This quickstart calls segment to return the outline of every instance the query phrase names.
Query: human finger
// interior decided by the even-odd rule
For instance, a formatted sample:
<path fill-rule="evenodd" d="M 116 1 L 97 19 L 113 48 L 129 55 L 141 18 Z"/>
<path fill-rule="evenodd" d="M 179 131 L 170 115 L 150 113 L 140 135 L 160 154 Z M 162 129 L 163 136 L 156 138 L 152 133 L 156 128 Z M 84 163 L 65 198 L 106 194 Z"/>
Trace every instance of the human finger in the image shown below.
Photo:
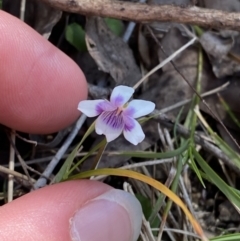
<path fill-rule="evenodd" d="M 65 241 L 69 240 L 80 241 L 136 241 L 140 232 L 142 212 L 140 204 L 132 195 L 121 190 L 117 190 L 99 182 L 85 180 L 83 181 L 72 181 L 49 186 L 30 193 L 0 208 L 0 240 L 11 241 L 23 241 L 28 240 L 41 241 L 45 240 L 58 241 Z"/>
<path fill-rule="evenodd" d="M 0 10 L 0 54 L 1 58 L 0 71 L 0 123 L 17 130 L 30 133 L 36 133 L 41 134 L 54 132 L 64 128 L 74 122 L 80 114 L 77 108 L 79 101 L 87 98 L 87 86 L 85 78 L 81 70 L 70 58 L 55 47 L 27 25 L 18 19 Z"/>

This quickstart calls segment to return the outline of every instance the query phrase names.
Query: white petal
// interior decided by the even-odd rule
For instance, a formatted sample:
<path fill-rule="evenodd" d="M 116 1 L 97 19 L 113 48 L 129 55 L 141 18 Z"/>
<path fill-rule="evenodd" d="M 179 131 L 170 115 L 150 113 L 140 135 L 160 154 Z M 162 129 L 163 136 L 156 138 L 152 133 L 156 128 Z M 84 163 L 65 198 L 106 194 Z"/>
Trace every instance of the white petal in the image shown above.
<path fill-rule="evenodd" d="M 124 122 L 122 116 L 123 115 L 117 115 L 117 111 L 105 111 L 107 112 L 103 112 L 97 119 L 95 127 L 96 133 L 100 135 L 103 134 L 106 136 L 107 142 L 113 141 L 115 139 L 122 133 L 124 126 Z"/>
<path fill-rule="evenodd" d="M 133 94 L 134 93 L 134 89 L 130 87 L 121 85 L 116 87 L 115 87 L 112 92 L 110 99 L 110 102 L 117 107 L 123 106 L 129 100 Z"/>
<path fill-rule="evenodd" d="M 83 100 L 85 101 L 81 101 L 78 105 L 78 110 L 85 114 L 86 116 L 90 117 L 94 117 L 101 114 L 103 111 L 108 110 L 114 110 L 115 108 L 109 101 L 103 100 Z"/>
<path fill-rule="evenodd" d="M 124 136 L 128 141 L 134 145 L 136 145 L 144 140 L 145 136 L 145 134 L 143 132 L 141 125 L 134 119 L 127 116 L 124 117 L 124 122 L 125 124 L 123 132 Z"/>
<path fill-rule="evenodd" d="M 150 101 L 140 100 L 132 100 L 128 105 L 126 109 L 124 109 L 124 115 L 127 115 L 133 118 L 138 118 L 146 115 L 150 113 L 155 109 L 155 105 L 154 103 Z"/>

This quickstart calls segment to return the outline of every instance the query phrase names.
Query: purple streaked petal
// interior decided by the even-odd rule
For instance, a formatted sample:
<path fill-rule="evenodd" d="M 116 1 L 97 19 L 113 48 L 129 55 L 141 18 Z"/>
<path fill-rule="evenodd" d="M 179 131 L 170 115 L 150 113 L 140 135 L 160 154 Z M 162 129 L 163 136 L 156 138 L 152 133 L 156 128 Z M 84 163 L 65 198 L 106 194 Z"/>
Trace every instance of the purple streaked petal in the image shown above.
<path fill-rule="evenodd" d="M 124 115 L 134 118 L 138 118 L 146 115 L 150 113 L 155 109 L 155 105 L 154 103 L 150 101 L 140 100 L 132 100 L 128 105 L 126 109 L 123 110 Z"/>
<path fill-rule="evenodd" d="M 81 101 L 78 105 L 78 110 L 82 112 L 84 114 L 89 117 L 94 117 L 102 113 L 99 113 L 99 110 L 100 112 L 99 108 L 97 108 L 98 105 L 102 105 L 105 100 L 83 100 L 85 101 Z"/>
<path fill-rule="evenodd" d="M 116 87 L 115 87 L 112 92 L 110 99 L 110 102 L 117 107 L 123 106 L 129 100 L 133 94 L 134 93 L 134 89 L 130 87 L 121 85 Z"/>
<path fill-rule="evenodd" d="M 106 111 L 101 114 L 97 119 L 95 127 L 96 133 L 100 135 L 103 134 L 106 136 L 107 142 L 113 141 L 115 139 L 122 133 L 124 127 L 124 123 L 123 118 L 121 114 L 117 114 L 117 110 L 113 111 Z"/>
<path fill-rule="evenodd" d="M 115 107 L 112 103 L 107 100 L 103 100 L 103 101 L 96 105 L 96 111 L 100 114 L 105 111 L 113 111 L 117 109 L 117 107 Z"/>
<path fill-rule="evenodd" d="M 144 134 L 141 126 L 136 120 L 132 118 L 127 116 L 123 116 L 125 125 L 124 126 L 123 132 L 124 136 L 126 139 L 127 140 L 134 145 L 136 145 L 144 140 L 145 136 L 145 134 Z"/>

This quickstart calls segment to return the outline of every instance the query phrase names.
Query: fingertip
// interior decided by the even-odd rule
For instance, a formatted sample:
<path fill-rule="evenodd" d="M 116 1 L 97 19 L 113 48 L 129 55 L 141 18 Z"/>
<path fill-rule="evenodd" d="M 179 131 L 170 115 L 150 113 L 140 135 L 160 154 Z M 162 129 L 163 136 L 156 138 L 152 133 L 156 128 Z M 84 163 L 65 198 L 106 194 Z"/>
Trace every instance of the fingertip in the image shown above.
<path fill-rule="evenodd" d="M 74 122 L 81 113 L 77 110 L 78 103 L 82 100 L 87 98 L 87 84 L 84 75 L 80 69 L 70 58 L 60 51 L 32 29 L 18 19 L 0 10 L 0 16 L 1 20 L 0 25 L 1 36 L 0 49 L 0 55 L 3 60 L 0 66 L 0 71 L 1 75 L 0 82 L 0 123 L 20 131 L 31 133 L 49 133 L 57 131 L 66 127 Z"/>
<path fill-rule="evenodd" d="M 109 241 L 136 241 L 139 235 L 141 226 L 142 214 L 141 206 L 137 199 L 132 195 L 121 190 L 117 190 L 103 183 L 87 180 L 80 181 L 72 181 L 61 183 L 43 188 L 28 194 L 0 208 L 0 240 L 11 241 L 39 240 L 64 241 L 68 240 L 95 241 L 100 241 L 104 240 Z"/>
<path fill-rule="evenodd" d="M 10 203 L 5 205 L 0 208 L 0 240 L 11 241 L 20 241 L 31 240 L 40 241 L 44 240 L 59 241 L 63 241 L 70 240 L 69 222 L 77 210 L 88 201 L 93 199 L 105 192 L 111 189 L 111 187 L 103 183 L 86 180 L 81 181 L 73 181 L 61 183 L 46 187 L 30 193 L 13 201 Z"/>
<path fill-rule="evenodd" d="M 141 227 L 142 219 L 142 211 L 141 206 L 138 200 L 131 194 L 121 190 L 114 189 L 110 189 L 99 196 L 89 201 L 76 212 L 70 223 L 72 240 L 77 241 L 100 241 L 104 240 L 109 241 L 135 241 L 138 239 Z"/>

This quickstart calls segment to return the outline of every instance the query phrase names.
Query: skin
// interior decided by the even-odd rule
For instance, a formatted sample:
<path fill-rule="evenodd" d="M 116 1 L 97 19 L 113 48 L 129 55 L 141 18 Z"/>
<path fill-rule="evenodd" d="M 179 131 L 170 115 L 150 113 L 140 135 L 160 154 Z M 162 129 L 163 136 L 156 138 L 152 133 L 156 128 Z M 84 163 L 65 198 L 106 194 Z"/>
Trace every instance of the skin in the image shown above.
<path fill-rule="evenodd" d="M 92 182 L 87 180 L 85 181 L 78 181 L 68 182 L 46 187 L 19 198 L 12 202 L 1 207 L 0 212 L 0 240 L 9 241 L 23 241 L 30 240 L 41 241 L 45 240 L 54 241 L 70 241 L 69 226 L 69 221 L 76 211 L 78 209 L 86 202 L 100 195 L 110 189 L 111 187 L 98 182 Z"/>
<path fill-rule="evenodd" d="M 60 51 L 41 36 L 19 20 L 1 11 L 0 14 L 1 21 L 0 26 L 1 39 L 0 44 L 0 54 L 1 58 L 0 71 L 1 75 L 0 80 L 0 122 L 9 127 L 23 132 L 32 133 L 44 134 L 57 131 L 73 123 L 79 117 L 80 113 L 77 109 L 77 106 L 80 101 L 87 98 L 87 86 L 85 78 L 81 70 L 70 58 Z"/>
<path fill-rule="evenodd" d="M 85 78 L 82 72 L 76 64 L 68 57 L 44 39 L 32 29 L 17 19 L 0 10 L 0 54 L 1 58 L 0 71 L 0 123 L 16 130 L 31 133 L 49 133 L 57 131 L 71 124 L 81 115 L 77 109 L 78 102 L 87 98 L 87 86 Z M 74 181 L 62 183 L 46 187 L 28 194 L 15 200 L 10 203 L 0 207 L 0 240 L 10 241 L 19 240 L 49 240 L 53 241 L 70 240 L 69 229 L 69 221 L 76 211 L 80 209 L 88 201 L 106 192 L 112 188 L 102 183 L 85 180 L 83 181 Z M 118 219 L 119 226 L 123 220 L 120 216 Z M 126 239 L 119 237 L 121 241 L 125 241 Z M 128 231 L 122 230 L 123 235 Z"/>

